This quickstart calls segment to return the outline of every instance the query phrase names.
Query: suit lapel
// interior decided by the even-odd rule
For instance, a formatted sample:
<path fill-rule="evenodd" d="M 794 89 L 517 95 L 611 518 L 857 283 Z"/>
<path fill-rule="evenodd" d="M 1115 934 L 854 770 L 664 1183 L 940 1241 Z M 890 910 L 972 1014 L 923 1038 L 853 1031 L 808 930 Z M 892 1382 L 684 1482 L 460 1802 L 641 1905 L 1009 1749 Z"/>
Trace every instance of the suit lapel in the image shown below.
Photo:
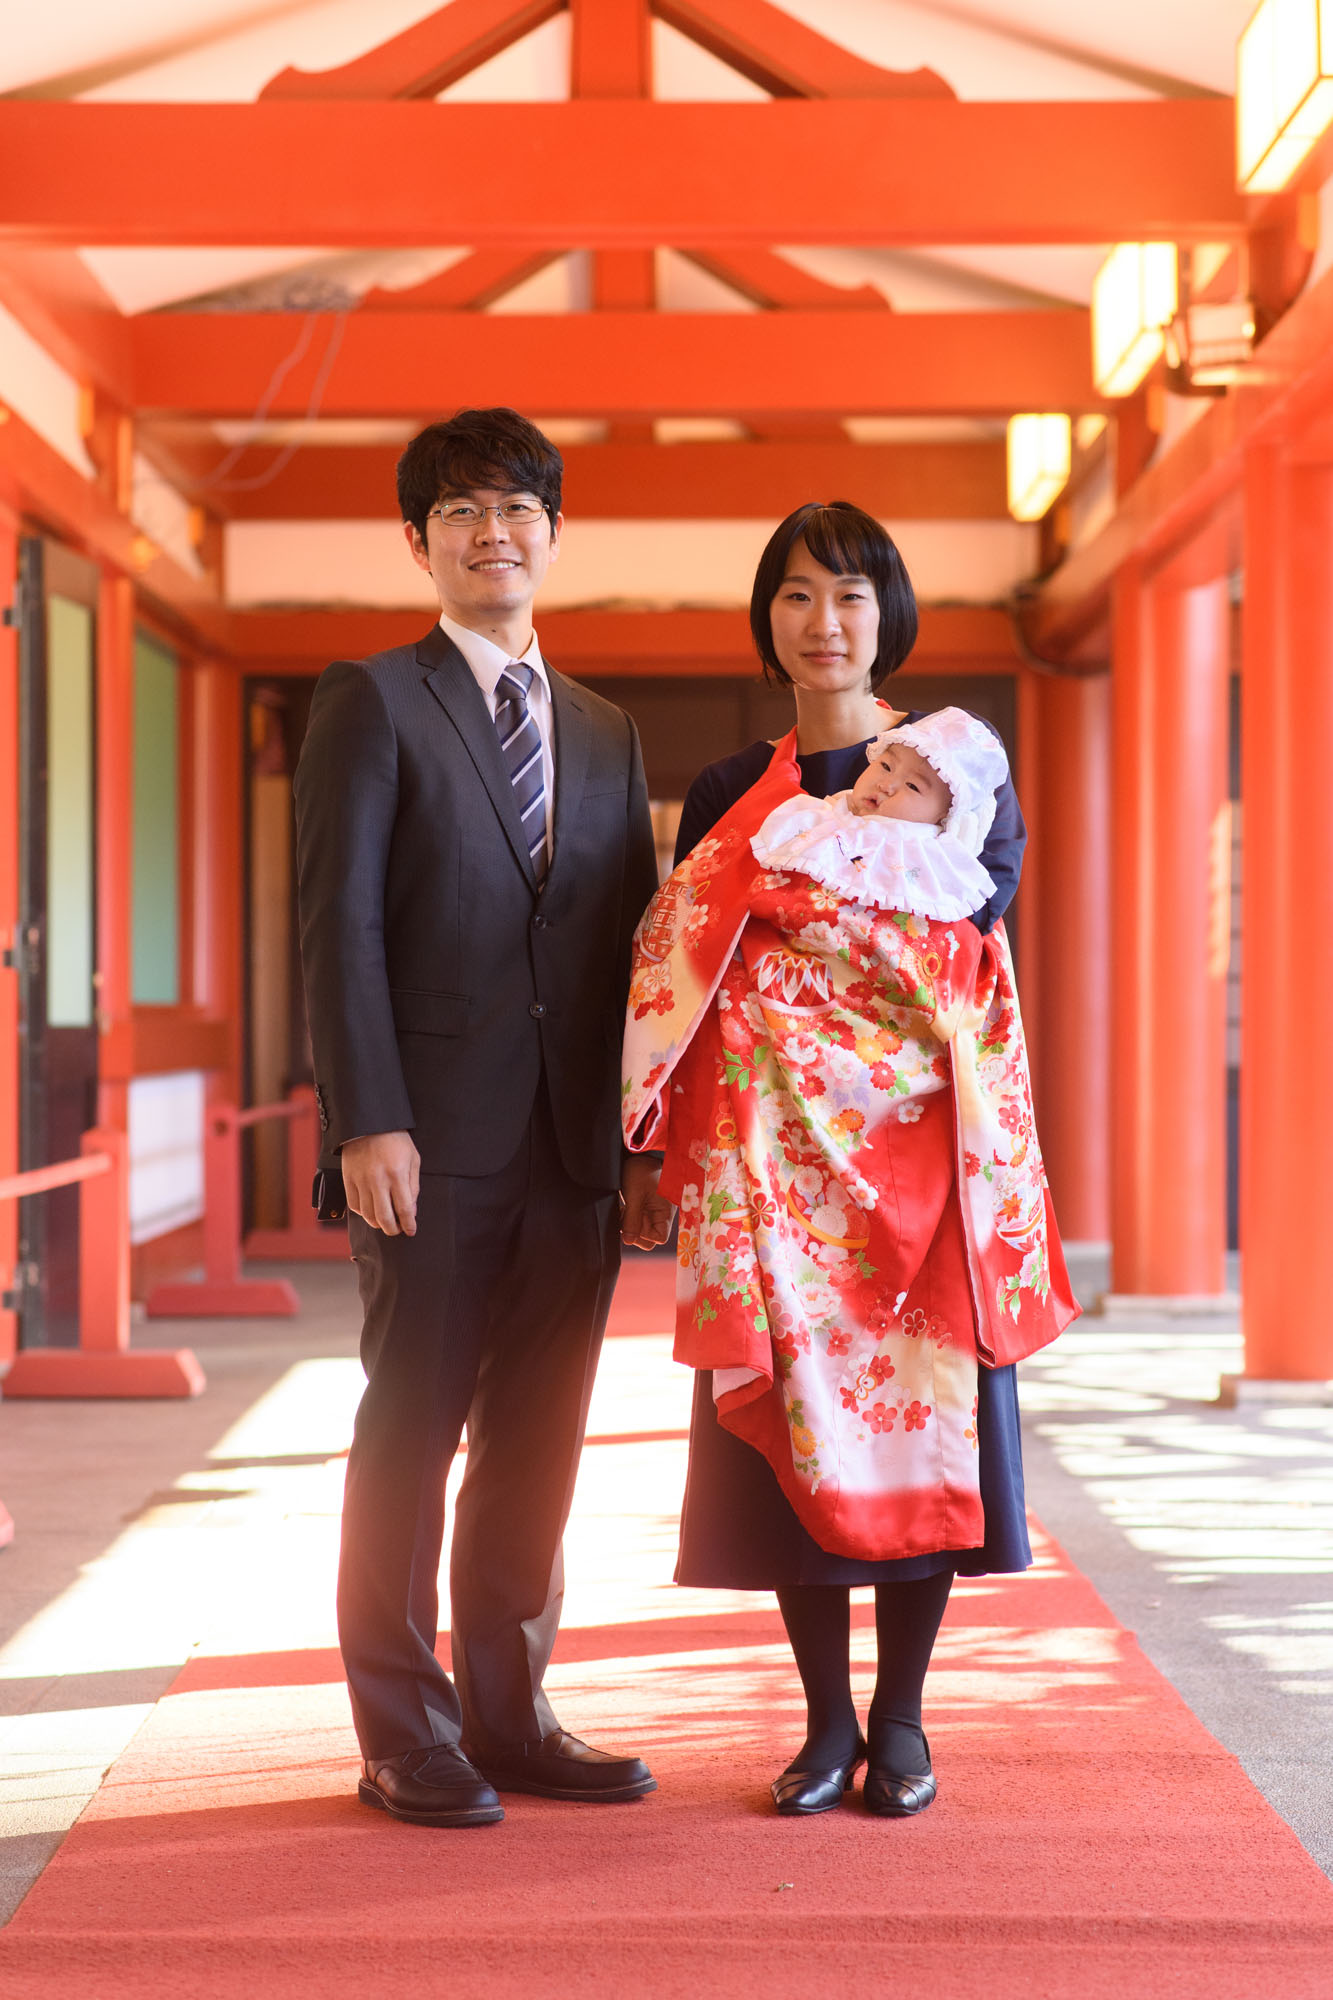
<path fill-rule="evenodd" d="M 487 790 L 516 859 L 532 887 L 536 887 L 535 872 L 528 851 L 510 777 L 502 753 L 495 725 L 478 684 L 460 652 L 437 625 L 417 647 L 417 660 L 426 670 L 426 684 L 461 738 Z"/>
<path fill-rule="evenodd" d="M 547 674 L 553 702 L 554 726 L 555 799 L 554 803 L 552 873 L 560 866 L 562 855 L 569 848 L 582 799 L 592 740 L 591 724 L 577 687 L 552 669 L 547 661 Z"/>

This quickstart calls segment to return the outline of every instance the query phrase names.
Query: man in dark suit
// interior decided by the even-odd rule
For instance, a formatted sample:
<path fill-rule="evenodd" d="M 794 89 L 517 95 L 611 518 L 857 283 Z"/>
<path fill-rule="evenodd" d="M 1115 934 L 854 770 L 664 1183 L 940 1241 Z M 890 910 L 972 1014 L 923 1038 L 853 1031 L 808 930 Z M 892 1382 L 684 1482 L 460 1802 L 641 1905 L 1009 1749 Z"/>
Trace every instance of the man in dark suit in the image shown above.
<path fill-rule="evenodd" d="M 665 1239 L 671 1218 L 651 1164 L 623 1158 L 619 1126 L 619 1054 L 631 934 L 656 885 L 654 845 L 637 733 L 622 711 L 553 671 L 540 655 L 531 620 L 533 598 L 559 548 L 562 462 L 549 440 L 513 410 L 465 411 L 415 437 L 398 464 L 399 499 L 411 556 L 432 577 L 443 615 L 420 643 L 327 668 L 317 688 L 296 781 L 302 950 L 328 1191 L 341 1175 L 365 1318 L 361 1353 L 368 1377 L 347 1468 L 338 1599 L 340 1639 L 363 1759 L 360 1798 L 405 1820 L 438 1826 L 500 1820 L 499 1789 L 598 1803 L 636 1799 L 655 1787 L 642 1761 L 592 1750 L 560 1728 L 541 1688 L 562 1600 L 561 1541 L 621 1239 L 646 1249 Z M 457 1504 L 450 1573 L 453 1683 L 435 1659 L 445 1480 L 466 1423 L 469 1453 Z"/>

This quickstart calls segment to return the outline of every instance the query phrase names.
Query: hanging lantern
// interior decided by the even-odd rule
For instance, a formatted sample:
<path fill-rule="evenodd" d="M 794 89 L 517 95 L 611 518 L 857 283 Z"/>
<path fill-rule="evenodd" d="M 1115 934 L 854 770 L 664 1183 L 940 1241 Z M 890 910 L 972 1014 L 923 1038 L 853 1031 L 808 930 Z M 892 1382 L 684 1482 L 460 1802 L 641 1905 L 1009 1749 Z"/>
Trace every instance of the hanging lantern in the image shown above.
<path fill-rule="evenodd" d="M 1071 420 L 1067 414 L 1021 413 L 1010 418 L 1007 433 L 1008 508 L 1015 520 L 1029 522 L 1041 519 L 1067 483 L 1071 465 Z"/>
<path fill-rule="evenodd" d="M 1263 0 L 1239 39 L 1237 51 L 1237 178 L 1242 191 L 1257 194 L 1275 192 L 1287 186 L 1315 144 L 1333 122 L 1333 0 Z"/>
<path fill-rule="evenodd" d="M 1176 315 L 1178 299 L 1177 251 L 1172 243 L 1125 243 L 1114 247 L 1094 279 L 1092 302 L 1093 374 L 1096 387 L 1103 395 L 1121 397 L 1133 392 L 1163 351 L 1165 331 Z"/>

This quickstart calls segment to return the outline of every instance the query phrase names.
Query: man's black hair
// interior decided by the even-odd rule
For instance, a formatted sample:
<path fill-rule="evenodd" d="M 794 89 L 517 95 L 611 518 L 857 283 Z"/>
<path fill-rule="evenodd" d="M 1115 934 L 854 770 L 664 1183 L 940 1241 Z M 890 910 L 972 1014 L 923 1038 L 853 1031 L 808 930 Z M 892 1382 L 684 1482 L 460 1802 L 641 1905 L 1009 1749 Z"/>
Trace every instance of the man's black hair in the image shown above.
<path fill-rule="evenodd" d="M 558 450 L 533 423 L 511 408 L 467 409 L 427 426 L 408 443 L 397 464 L 397 488 L 401 516 L 425 539 L 428 516 L 443 497 L 483 488 L 528 493 L 541 500 L 553 527 L 561 505 L 563 462 Z"/>

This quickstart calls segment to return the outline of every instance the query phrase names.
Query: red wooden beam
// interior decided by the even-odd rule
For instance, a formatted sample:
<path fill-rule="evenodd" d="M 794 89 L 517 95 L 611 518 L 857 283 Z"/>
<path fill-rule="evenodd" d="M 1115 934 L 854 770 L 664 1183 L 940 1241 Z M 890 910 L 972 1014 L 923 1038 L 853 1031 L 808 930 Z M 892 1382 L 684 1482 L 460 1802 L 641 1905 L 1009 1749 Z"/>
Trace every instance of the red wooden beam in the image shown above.
<path fill-rule="evenodd" d="M 652 248 L 622 250 L 600 250 L 592 252 L 592 305 L 596 311 L 650 311 L 656 305 L 656 258 Z"/>
<path fill-rule="evenodd" d="M 683 255 L 760 307 L 815 310 L 871 309 L 884 312 L 890 309 L 887 299 L 870 283 L 853 288 L 840 287 L 818 278 L 771 251 L 739 247 L 725 250 L 685 249 Z"/>
<path fill-rule="evenodd" d="M 75 250 L 10 242 L 0 254 L 0 302 L 68 373 L 123 403 L 129 393 L 130 347 L 127 322 Z"/>
<path fill-rule="evenodd" d="M 574 610 L 541 612 L 536 613 L 544 652 L 560 670 L 585 679 L 623 674 L 703 677 L 758 673 L 747 616 L 743 610 Z M 407 610 L 307 610 L 232 612 L 228 621 L 228 654 L 244 670 L 317 674 L 331 659 L 367 657 L 370 653 L 414 642 L 426 628 L 429 612 Z M 991 608 L 922 608 L 919 638 L 906 670 L 930 672 L 1014 672 L 1021 665 L 1008 616 Z"/>
<path fill-rule="evenodd" d="M 1003 439 L 916 444 L 854 445 L 843 439 L 834 442 L 748 443 L 611 443 L 565 447 L 565 505 L 575 517 L 610 519 L 778 518 L 810 498 L 849 498 L 883 519 L 995 519 L 1007 516 Z M 269 483 L 231 492 L 203 486 L 225 452 L 220 440 L 194 427 L 142 425 L 139 445 L 188 491 L 193 479 L 210 503 L 231 519 L 375 519 L 394 511 L 397 446 L 307 447 L 281 467 Z M 277 446 L 253 447 L 236 468 L 238 478 L 260 480 L 281 455 Z"/>
<path fill-rule="evenodd" d="M 993 314 L 780 313 L 732 316 L 619 312 L 541 316 L 353 314 L 348 320 L 320 402 L 323 416 L 409 416 L 473 404 L 505 403 L 554 416 L 731 415 L 739 409 L 842 413 L 1001 414 L 1027 409 L 1087 410 L 1102 407 L 1091 380 L 1088 316 L 1077 309 Z M 272 417 L 304 416 L 332 334 L 319 333 L 300 362 L 272 387 L 299 334 L 299 321 L 280 314 L 166 314 L 142 317 L 133 323 L 135 407 L 141 412 L 247 417 L 268 397 Z"/>
<path fill-rule="evenodd" d="M 396 290 L 373 286 L 364 296 L 358 309 L 385 312 L 483 309 L 553 262 L 560 252 L 549 249 L 500 249 L 475 251 L 441 273 L 413 287 Z"/>
<path fill-rule="evenodd" d="M 1273 438 L 1305 462 L 1333 462 L 1333 272 L 1326 272 L 1293 306 L 1256 352 L 1253 378 L 1214 402 L 1203 417 L 1148 469 L 1123 499 L 1107 527 L 1063 563 L 1034 595 L 1023 615 L 1028 640 L 1039 652 L 1067 652 L 1104 617 L 1115 576 L 1135 558 L 1158 563 L 1198 536 L 1211 515 L 1225 517 L 1227 535 L 1239 536 L 1235 515 L 1240 503 L 1246 448 L 1262 438 Z"/>
<path fill-rule="evenodd" d="M 184 624 L 199 635 L 218 631 L 217 593 L 212 579 L 194 577 L 166 555 L 145 550 L 143 536 L 97 487 L 60 456 L 0 398 L 0 501 L 12 494 L 12 504 L 26 519 L 52 531 L 89 556 L 135 578 L 143 595 L 157 605 L 173 632 Z"/>
<path fill-rule="evenodd" d="M 892 71 L 866 61 L 764 0 L 652 0 L 654 14 L 775 97 L 863 98 L 954 97 L 953 87 L 927 67 L 911 72 Z"/>
<path fill-rule="evenodd" d="M 1024 103 L 885 100 L 859 102 L 683 103 L 600 100 L 513 105 L 411 103 L 101 104 L 13 100 L 0 103 L 0 239 L 82 244 L 294 244 L 383 247 L 465 242 L 475 247 L 759 246 L 793 241 L 875 245 L 1233 239 L 1245 226 L 1248 204 L 1235 192 L 1233 112 L 1229 100 Z M 522 200 L 497 200 L 491 173 L 433 173 L 428 164 L 444 155 L 513 162 L 520 147 Z"/>
<path fill-rule="evenodd" d="M 652 94 L 651 22 L 648 0 L 569 0 L 571 19 L 570 91 L 574 98 L 650 99 Z"/>
<path fill-rule="evenodd" d="M 262 99 L 372 99 L 429 99 L 560 12 L 566 0 L 456 0 L 349 63 L 327 71 L 309 72 L 290 67 L 273 78 L 260 93 Z"/>

